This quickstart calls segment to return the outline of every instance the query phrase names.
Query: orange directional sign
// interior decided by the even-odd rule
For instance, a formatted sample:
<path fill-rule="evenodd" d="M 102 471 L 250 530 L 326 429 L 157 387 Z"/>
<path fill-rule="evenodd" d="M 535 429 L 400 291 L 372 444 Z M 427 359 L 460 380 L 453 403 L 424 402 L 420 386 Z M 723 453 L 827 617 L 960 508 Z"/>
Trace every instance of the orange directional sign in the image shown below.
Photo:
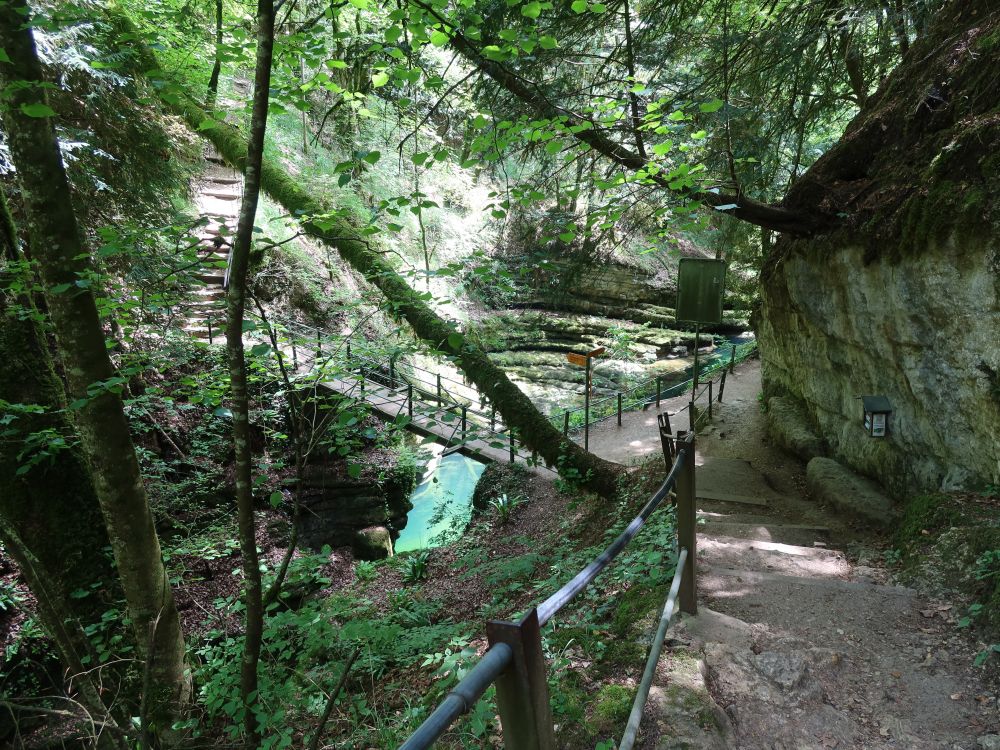
<path fill-rule="evenodd" d="M 586 367 L 589 359 L 601 356 L 606 351 L 605 347 L 598 347 L 585 354 L 581 354 L 573 352 L 567 353 L 567 360 L 572 364 L 584 367 Z"/>

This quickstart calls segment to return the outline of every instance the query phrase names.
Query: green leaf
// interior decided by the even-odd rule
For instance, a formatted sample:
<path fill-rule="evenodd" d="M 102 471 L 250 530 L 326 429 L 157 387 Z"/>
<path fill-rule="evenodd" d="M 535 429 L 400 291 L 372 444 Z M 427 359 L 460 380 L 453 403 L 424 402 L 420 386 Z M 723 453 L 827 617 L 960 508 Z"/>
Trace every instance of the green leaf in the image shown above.
<path fill-rule="evenodd" d="M 31 104 L 21 104 L 20 109 L 23 114 L 29 117 L 36 118 L 44 118 L 56 116 L 56 112 L 46 104 L 42 103 L 33 103 Z"/>
<path fill-rule="evenodd" d="M 351 478 L 359 478 L 361 474 L 362 470 L 362 465 L 357 463 L 348 463 L 348 473 Z"/>
<path fill-rule="evenodd" d="M 264 343 L 259 343 L 250 348 L 250 355 L 256 357 L 263 356 L 269 354 L 271 350 L 271 345 Z"/>
<path fill-rule="evenodd" d="M 346 62 L 342 60 L 328 60 L 326 63 L 327 67 L 334 69 L 344 69 L 348 67 Z"/>
<path fill-rule="evenodd" d="M 463 342 L 463 336 L 459 333 L 450 333 L 447 340 L 448 344 L 451 348 L 456 350 L 461 349 Z"/>
<path fill-rule="evenodd" d="M 417 166 L 421 166 L 426 162 L 430 155 L 426 152 L 416 152 L 411 158 L 412 162 Z"/>
<path fill-rule="evenodd" d="M 541 3 L 536 1 L 527 3 L 521 7 L 521 15 L 533 19 L 538 18 L 541 12 Z"/>
<path fill-rule="evenodd" d="M 369 0 L 349 0 L 351 5 L 361 10 L 367 10 L 370 4 Z"/>
<path fill-rule="evenodd" d="M 377 88 L 381 87 L 386 85 L 389 79 L 389 74 L 382 72 L 372 75 L 373 86 Z"/>
<path fill-rule="evenodd" d="M 571 8 L 575 13 L 580 14 L 586 12 L 588 5 L 587 0 L 576 0 L 571 4 Z"/>
<path fill-rule="evenodd" d="M 270 494 L 269 499 L 270 504 L 273 508 L 277 508 L 281 503 L 283 499 L 283 494 L 279 491 L 275 491 Z"/>
<path fill-rule="evenodd" d="M 711 113 L 720 109 L 724 104 L 723 100 L 715 99 L 711 101 L 700 105 L 699 106 L 700 111 L 704 113 Z"/>
<path fill-rule="evenodd" d="M 670 152 L 673 146 L 673 142 L 669 140 L 659 143 L 658 143 L 653 146 L 653 153 L 658 156 L 663 156 Z"/>
<path fill-rule="evenodd" d="M 199 124 L 197 128 L 198 131 L 203 131 L 212 129 L 218 127 L 218 122 L 210 118 L 202 120 Z"/>
<path fill-rule="evenodd" d="M 597 14 L 602 14 L 606 12 L 607 8 L 605 4 L 601 3 L 596 3 L 589 6 L 590 12 Z"/>
<path fill-rule="evenodd" d="M 379 151 L 371 151 L 363 157 L 363 160 L 368 163 L 373 165 L 377 163 L 380 159 L 381 155 Z"/>
<path fill-rule="evenodd" d="M 539 38 L 539 45 L 544 49 L 554 49 L 558 46 L 558 42 L 554 37 L 546 35 Z"/>
<path fill-rule="evenodd" d="M 50 294 L 60 294 L 64 293 L 74 286 L 70 283 L 62 283 L 54 286 L 50 288 Z"/>
<path fill-rule="evenodd" d="M 450 40 L 449 34 L 439 30 L 433 31 L 430 36 L 430 41 L 433 46 L 440 47 L 446 46 Z"/>
<path fill-rule="evenodd" d="M 0 63 L 7 63 L 11 62 L 9 57 L 3 48 L 0 48 Z"/>

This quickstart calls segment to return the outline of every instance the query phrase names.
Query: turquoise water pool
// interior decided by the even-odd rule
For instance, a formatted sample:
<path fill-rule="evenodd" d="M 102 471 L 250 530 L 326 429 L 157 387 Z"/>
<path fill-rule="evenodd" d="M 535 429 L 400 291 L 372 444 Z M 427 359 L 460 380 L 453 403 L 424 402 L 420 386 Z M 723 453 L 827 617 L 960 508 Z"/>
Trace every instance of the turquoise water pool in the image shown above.
<path fill-rule="evenodd" d="M 441 458 L 439 448 L 435 447 L 437 455 L 429 463 L 421 481 L 410 496 L 413 507 L 407 517 L 407 522 L 394 546 L 396 553 L 417 550 L 449 543 L 460 537 L 471 519 L 473 493 L 477 482 L 485 468 L 485 464 L 456 453 Z"/>

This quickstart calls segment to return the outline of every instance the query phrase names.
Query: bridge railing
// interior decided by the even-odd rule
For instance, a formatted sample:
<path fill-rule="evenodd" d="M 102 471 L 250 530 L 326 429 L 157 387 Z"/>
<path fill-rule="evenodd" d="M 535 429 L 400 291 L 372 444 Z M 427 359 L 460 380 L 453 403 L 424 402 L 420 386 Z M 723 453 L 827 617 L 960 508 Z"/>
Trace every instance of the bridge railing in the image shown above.
<path fill-rule="evenodd" d="M 623 532 L 599 555 L 558 590 L 516 621 L 488 621 L 486 627 L 489 648 L 412 735 L 401 745 L 400 750 L 423 750 L 432 746 L 459 717 L 471 709 L 491 684 L 496 683 L 496 695 L 505 747 L 511 750 L 550 750 L 556 747 L 543 652 L 541 629 L 592 582 L 632 541 L 652 514 L 674 490 L 677 502 L 677 533 L 678 563 L 644 675 L 625 734 L 625 739 L 634 738 L 652 676 L 664 635 L 678 600 L 680 611 L 696 614 L 695 438 L 693 433 L 677 435 L 677 456 L 665 480 Z"/>

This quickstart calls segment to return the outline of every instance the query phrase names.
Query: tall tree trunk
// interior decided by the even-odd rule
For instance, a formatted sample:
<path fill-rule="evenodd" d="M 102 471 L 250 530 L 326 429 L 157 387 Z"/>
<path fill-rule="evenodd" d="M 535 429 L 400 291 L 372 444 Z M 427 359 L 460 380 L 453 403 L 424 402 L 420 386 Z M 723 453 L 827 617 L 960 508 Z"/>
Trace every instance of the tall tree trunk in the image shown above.
<path fill-rule="evenodd" d="M 227 295 L 227 351 L 230 373 L 239 529 L 245 587 L 245 638 L 241 672 L 241 694 L 244 706 L 245 748 L 254 750 L 259 742 L 256 714 L 258 671 L 263 625 L 262 585 L 257 553 L 251 471 L 252 467 L 249 422 L 249 404 L 243 331 L 249 258 L 261 183 L 261 169 L 269 101 L 274 29 L 273 0 L 259 0 L 257 10 L 258 23 L 256 65 L 250 133 L 245 162 L 245 183 L 230 268 Z"/>
<path fill-rule="evenodd" d="M 190 681 L 185 671 L 184 645 L 178 616 L 161 558 L 160 549 L 142 480 L 93 295 L 87 287 L 78 285 L 91 271 L 79 231 L 52 119 L 44 94 L 42 73 L 30 26 L 30 13 L 25 0 L 10 0 L 0 5 L 0 44 L 11 61 L 0 64 L 0 79 L 8 88 L 2 117 L 20 186 L 31 242 L 53 328 L 65 368 L 69 399 L 82 405 L 75 412 L 82 451 L 90 467 L 136 635 L 137 653 L 146 660 L 156 693 L 143 697 L 157 726 L 166 729 L 190 695 Z"/>
<path fill-rule="evenodd" d="M 216 25 L 215 30 L 215 58 L 208 85 L 208 93 L 206 101 L 206 106 L 210 109 L 214 108 L 217 100 L 218 88 L 222 65 L 221 56 L 221 48 L 223 41 L 223 4 L 222 0 L 215 0 Z"/>
<path fill-rule="evenodd" d="M 12 294 L 0 293 L 0 400 L 12 405 L 31 405 L 42 409 L 8 413 L 14 418 L 0 436 L 0 519 L 44 568 L 47 589 L 66 601 L 67 612 L 87 624 L 100 614 L 96 596 L 69 598 L 74 590 L 90 591 L 91 585 L 111 580 L 115 574 L 101 550 L 109 544 L 90 474 L 77 446 L 73 446 L 72 427 L 63 413 L 66 405 L 62 385 L 54 372 L 45 342 L 34 319 L 37 313 L 28 294 Z M 22 260 L 14 224 L 0 190 L 0 244 L 4 260 L 14 263 Z M 46 436 L 55 444 L 30 446 L 31 436 Z M 52 450 L 51 457 L 33 461 L 43 450 Z M 8 280 L 0 275 L 0 288 L 6 288 Z"/>

